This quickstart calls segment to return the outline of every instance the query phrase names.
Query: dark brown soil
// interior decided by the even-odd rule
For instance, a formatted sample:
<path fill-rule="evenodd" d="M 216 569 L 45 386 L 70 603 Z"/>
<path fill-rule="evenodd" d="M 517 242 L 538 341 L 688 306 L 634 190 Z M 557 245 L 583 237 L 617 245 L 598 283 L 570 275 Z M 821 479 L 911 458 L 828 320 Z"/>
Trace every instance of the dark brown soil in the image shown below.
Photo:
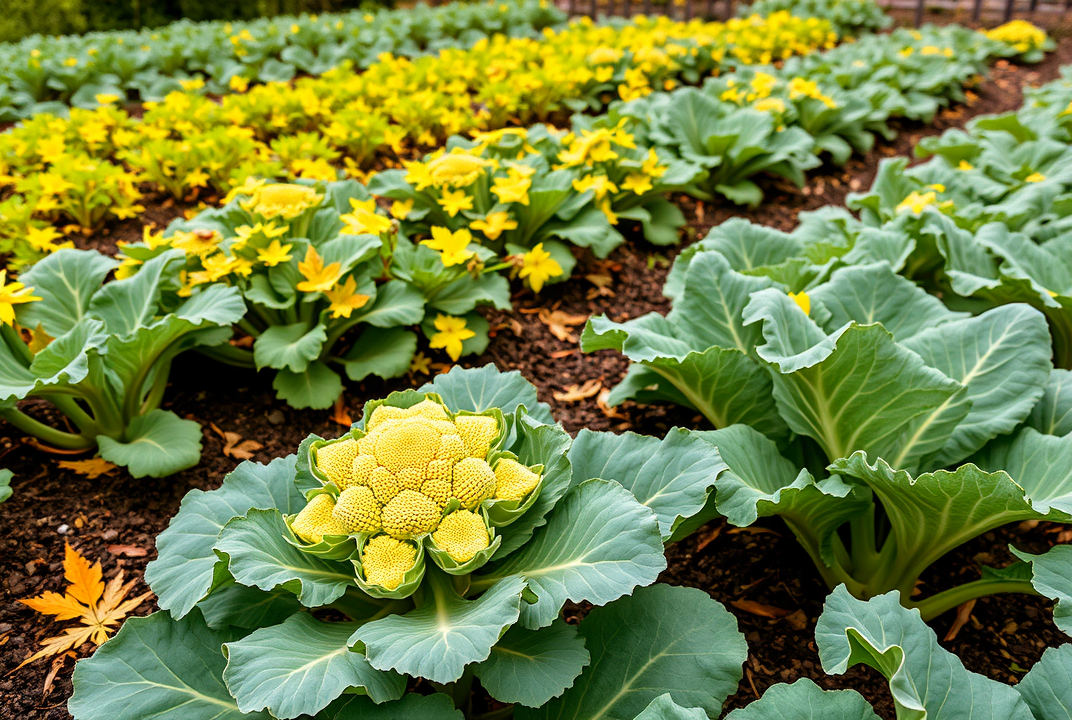
<path fill-rule="evenodd" d="M 63 545 L 68 541 L 88 557 L 101 560 L 108 578 L 120 569 L 137 578 L 155 553 L 154 539 L 177 511 L 182 497 L 190 488 L 214 489 L 238 461 L 223 454 L 223 442 L 209 424 L 264 444 L 254 457 L 261 462 L 292 452 L 307 433 L 334 435 L 344 430 L 323 411 L 294 411 L 275 399 L 270 376 L 221 366 L 190 353 L 177 361 L 165 406 L 204 425 L 204 453 L 199 467 L 162 480 L 131 478 L 121 471 L 92 481 L 57 467 L 57 460 L 31 447 L 13 427 L 0 423 L 0 465 L 15 471 L 14 496 L 0 508 L 0 719 L 57 720 L 69 718 L 64 705 L 71 692 L 72 658 L 58 659 L 55 680 L 46 687 L 51 660 L 41 660 L 14 673 L 13 669 L 59 628 L 16 601 L 48 590 L 63 591 Z M 656 248 L 634 240 L 603 262 L 582 254 L 574 281 L 547 288 L 538 300 L 521 291 L 514 312 L 488 314 L 495 331 L 486 354 L 466 365 L 496 364 L 502 370 L 517 369 L 538 386 L 540 395 L 572 434 L 581 428 L 663 434 L 672 426 L 705 428 L 705 421 L 678 407 L 604 407 L 598 394 L 576 401 L 556 400 L 555 395 L 592 381 L 607 389 L 619 381 L 628 364 L 617 353 L 580 354 L 575 341 L 557 339 L 536 312 L 540 308 L 582 318 L 600 312 L 619 320 L 669 308 L 660 291 L 675 249 Z M 856 669 L 843 678 L 828 678 L 821 670 L 813 641 L 814 624 L 827 591 L 784 524 L 773 520 L 742 530 L 716 522 L 668 550 L 670 566 L 663 580 L 704 589 L 735 612 L 751 647 L 744 680 L 727 707 L 746 705 L 772 684 L 807 676 L 828 687 L 852 687 L 863 693 L 886 719 L 894 716 L 884 681 L 873 671 Z M 848 191 L 867 188 L 880 158 L 908 152 L 919 137 L 962 124 L 977 114 L 1015 109 L 1020 103 L 1020 84 L 1054 79 L 1061 64 L 1072 62 L 1072 40 L 1065 39 L 1046 62 L 1028 69 L 1000 62 L 971 107 L 944 112 L 929 129 L 906 125 L 897 141 L 851 162 L 845 169 L 819 168 L 803 191 L 781 185 L 768 185 L 767 201 L 756 211 L 678 198 L 689 219 L 688 241 L 730 216 L 742 216 L 787 230 L 795 225 L 797 212 L 843 201 Z M 1036 598 L 1016 596 L 980 599 L 970 621 L 946 647 L 957 653 L 971 670 L 1012 683 L 1038 660 L 1044 648 L 1066 640 L 1053 625 L 1050 603 Z M 925 579 L 924 592 L 975 576 L 980 563 L 1002 565 L 1009 562 L 1008 542 L 1035 552 L 1072 538 L 1053 525 L 1012 526 L 979 538 L 938 564 Z M 365 400 L 424 381 L 416 376 L 391 382 L 370 382 L 348 387 L 344 405 L 355 418 Z M 116 239 L 139 239 L 141 226 L 128 222 L 78 244 L 111 250 Z M 148 216 L 161 226 L 181 212 L 181 207 L 150 206 Z M 741 610 L 729 604 L 743 599 L 769 607 L 777 620 Z M 931 625 L 944 636 L 953 619 L 947 614 Z M 151 600 L 137 610 L 141 615 L 155 609 Z M 132 592 L 148 590 L 141 582 Z M 87 656 L 88 646 L 73 655 Z"/>

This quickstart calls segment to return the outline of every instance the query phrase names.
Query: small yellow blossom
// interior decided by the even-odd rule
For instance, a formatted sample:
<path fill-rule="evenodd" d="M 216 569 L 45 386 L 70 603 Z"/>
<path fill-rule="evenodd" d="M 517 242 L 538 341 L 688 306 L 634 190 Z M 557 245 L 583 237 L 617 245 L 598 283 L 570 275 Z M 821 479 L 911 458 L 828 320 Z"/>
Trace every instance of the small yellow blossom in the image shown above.
<path fill-rule="evenodd" d="M 402 201 L 394 201 L 391 206 L 390 210 L 391 216 L 400 221 L 405 219 L 413 209 L 414 203 L 413 199 Z"/>
<path fill-rule="evenodd" d="M 429 347 L 433 349 L 444 349 L 455 363 L 460 357 L 463 349 L 463 341 L 475 337 L 475 332 L 467 328 L 466 318 L 448 316 L 439 314 L 434 322 L 434 326 L 437 331 L 430 339 Z"/>
<path fill-rule="evenodd" d="M 265 248 L 258 250 L 257 255 L 258 260 L 268 267 L 273 267 L 281 263 L 288 262 L 291 258 L 290 250 L 292 249 L 292 244 L 281 244 L 279 240 L 275 239 Z"/>
<path fill-rule="evenodd" d="M 441 253 L 441 259 L 444 266 L 449 267 L 464 263 L 474 256 L 474 252 L 467 249 L 472 240 L 471 232 L 467 229 L 460 229 L 452 233 L 447 227 L 433 226 L 431 230 L 433 238 L 429 240 L 425 240 L 421 243 Z"/>
<path fill-rule="evenodd" d="M 297 285 L 297 289 L 302 292 L 326 292 L 338 283 L 342 276 L 341 264 L 337 262 L 331 263 L 325 267 L 321 257 L 313 246 L 309 246 L 304 261 L 298 262 L 298 269 L 305 280 Z"/>
<path fill-rule="evenodd" d="M 504 231 L 513 230 L 517 228 L 518 224 L 516 220 L 511 219 L 509 213 L 502 211 L 489 213 L 484 219 L 473 221 L 470 225 L 472 228 L 482 232 L 486 237 L 493 241 L 498 239 Z"/>
<path fill-rule="evenodd" d="M 631 173 L 626 178 L 621 185 L 622 190 L 635 192 L 638 195 L 642 195 L 654 188 L 649 177 L 641 173 Z"/>
<path fill-rule="evenodd" d="M 5 285 L 7 270 L 0 270 L 0 323 L 13 326 L 15 319 L 14 305 L 27 303 L 41 300 L 42 298 L 32 295 L 34 287 L 25 287 L 23 283 L 13 282 Z M 470 333 L 469 338 L 474 334 Z"/>
<path fill-rule="evenodd" d="M 543 243 L 539 243 L 523 256 L 521 269 L 519 273 L 520 278 L 527 279 L 534 292 L 539 293 L 548 279 L 562 275 L 563 271 L 560 265 L 543 247 Z"/>
<path fill-rule="evenodd" d="M 471 210 L 473 207 L 473 198 L 466 194 L 465 190 L 458 190 L 450 191 L 444 190 L 439 203 L 450 217 L 455 217 L 461 210 Z"/>
<path fill-rule="evenodd" d="M 333 318 L 345 317 L 349 318 L 353 310 L 363 308 L 369 300 L 369 296 L 355 292 L 358 284 L 352 275 L 341 286 L 337 285 L 325 294 L 330 303 L 329 309 L 332 313 Z"/>
<path fill-rule="evenodd" d="M 791 292 L 787 295 L 803 310 L 806 315 L 810 315 L 810 299 L 807 293 L 802 291 L 803 292 L 795 293 Z"/>
<path fill-rule="evenodd" d="M 1035 172 L 1025 178 L 1024 181 L 1027 183 L 1035 183 L 1044 181 L 1046 179 L 1045 175 Z"/>

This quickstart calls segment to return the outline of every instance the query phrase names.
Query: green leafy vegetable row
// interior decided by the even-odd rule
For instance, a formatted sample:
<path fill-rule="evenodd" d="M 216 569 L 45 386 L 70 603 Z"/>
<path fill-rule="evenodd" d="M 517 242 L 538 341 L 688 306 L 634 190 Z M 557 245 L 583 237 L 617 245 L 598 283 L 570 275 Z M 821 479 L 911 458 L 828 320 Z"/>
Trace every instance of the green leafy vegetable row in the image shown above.
<path fill-rule="evenodd" d="M 873 0 L 759 0 L 748 5 L 739 6 L 737 15 L 744 16 L 755 14 L 765 15 L 782 10 L 791 11 L 796 17 L 812 17 L 828 20 L 841 36 L 855 36 L 863 33 L 883 30 L 892 24 L 892 18 Z"/>
<path fill-rule="evenodd" d="M 192 80 L 204 82 L 207 92 L 223 94 L 253 82 L 289 81 L 298 73 L 318 75 L 347 62 L 364 68 L 383 53 L 412 57 L 451 47 L 464 47 L 497 33 L 518 37 L 537 36 L 542 29 L 561 25 L 566 17 L 551 5 L 535 0 L 507 0 L 493 3 L 452 3 L 435 9 L 424 5 L 404 9 L 265 19 L 246 22 L 177 22 L 162 28 L 139 31 L 111 31 L 59 37 L 34 36 L 17 43 L 0 45 L 0 123 L 41 113 L 65 114 L 67 105 L 90 108 L 98 107 L 97 95 L 109 95 L 122 100 L 158 100 Z"/>
<path fill-rule="evenodd" d="M 310 436 L 296 454 L 265 465 L 242 463 L 215 492 L 192 491 L 158 542 L 158 556 L 145 575 L 163 610 L 127 622 L 119 634 L 76 668 L 70 711 L 77 720 L 132 720 L 150 715 L 227 718 L 476 718 L 474 679 L 501 705 L 492 717 L 585 719 L 717 717 L 740 681 L 747 648 L 733 616 L 701 590 L 652 584 L 665 565 L 663 543 L 704 519 L 711 485 L 725 466 L 714 447 L 697 433 L 674 429 L 663 439 L 582 431 L 572 442 L 521 376 L 488 368 L 452 370 L 418 392 L 406 391 L 366 405 L 364 416 L 349 433 L 330 441 Z M 815 636 L 824 668 L 835 675 L 862 661 L 886 674 L 899 709 L 929 712 L 932 719 L 1000 717 L 1055 720 L 1068 696 L 1069 647 L 1050 651 L 1015 690 L 973 674 L 941 648 L 916 611 L 900 608 L 896 591 L 862 603 L 840 587 L 829 599 Z M 866 702 L 853 693 L 824 693 L 808 680 L 771 689 L 760 702 L 729 717 L 871 718 Z M 567 601 L 595 605 L 578 626 L 565 622 L 561 611 Z M 488 467 L 490 482 L 473 494 L 476 466 Z M 417 677 L 431 695 L 407 692 Z M 515 483 L 519 466 L 532 477 L 521 488 Z"/>
<path fill-rule="evenodd" d="M 614 105 L 604 123 L 613 124 L 626 117 L 634 121 L 630 128 L 641 143 L 694 164 L 707 172 L 685 191 L 703 200 L 721 196 L 739 204 L 759 205 L 764 193 L 755 180 L 765 174 L 784 177 L 801 187 L 805 171 L 818 166 L 826 155 L 834 164 L 844 164 L 854 152 L 868 152 L 878 135 L 891 140 L 895 134 L 887 122 L 896 117 L 928 123 L 942 106 L 966 100 L 965 88 L 986 71 L 989 59 L 1028 54 L 1006 40 L 993 39 L 984 34 L 954 25 L 865 36 L 824 52 L 787 60 L 782 66 L 750 66 L 707 79 L 702 88 L 686 87 Z M 1052 42 L 1042 34 L 1044 47 L 1052 47 Z"/>
<path fill-rule="evenodd" d="M 671 401 L 701 411 L 717 429 L 708 435 L 731 469 L 719 479 L 716 506 L 733 524 L 748 525 L 761 516 L 778 515 L 788 523 L 831 587 L 844 583 L 853 595 L 864 598 L 896 589 L 907 599 L 922 573 L 937 559 L 983 532 L 1020 519 L 1072 522 L 1070 371 L 1053 367 L 1066 362 L 1058 277 L 1068 269 L 1061 201 L 1068 192 L 1069 139 L 1061 121 L 1072 97 L 1067 79 L 1032 93 L 1022 114 L 979 119 L 967 134 L 953 131 L 920 147 L 938 158 L 908 171 L 903 160 L 885 163 L 871 192 L 849 200 L 862 211 L 860 221 L 838 207 L 804 214 L 799 229 L 789 233 L 732 219 L 678 256 L 664 289 L 674 310 L 615 324 L 602 316 L 591 319 L 581 339 L 583 350 L 617 349 L 635 362 L 609 400 Z M 1067 572 L 1068 548 L 1058 547 L 1039 557 L 1016 551 L 1021 562 L 999 570 L 984 568 L 978 579 L 949 590 L 905 601 L 930 618 L 974 597 L 999 592 L 1026 592 L 1058 597 L 1047 578 Z M 1058 605 L 1058 624 L 1069 628 L 1068 605 Z M 968 287 L 989 301 L 968 303 Z M 1046 286 L 1027 273 L 1049 273 Z"/>

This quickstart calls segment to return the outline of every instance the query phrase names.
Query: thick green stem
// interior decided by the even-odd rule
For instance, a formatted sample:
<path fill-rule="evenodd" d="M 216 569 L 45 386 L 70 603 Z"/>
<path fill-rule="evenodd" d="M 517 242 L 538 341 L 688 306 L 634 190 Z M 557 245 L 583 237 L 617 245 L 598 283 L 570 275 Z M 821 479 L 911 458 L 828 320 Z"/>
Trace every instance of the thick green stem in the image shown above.
<path fill-rule="evenodd" d="M 255 367 L 254 357 L 252 352 L 243 348 L 239 348 L 229 343 L 225 343 L 220 345 L 212 347 L 202 347 L 197 350 L 202 354 L 225 364 L 245 368 L 250 368 Z"/>
<path fill-rule="evenodd" d="M 243 318 L 237 322 L 238 327 L 248 335 L 254 338 L 260 337 L 261 332 L 253 324 L 250 320 Z"/>
<path fill-rule="evenodd" d="M 850 593 L 857 597 L 863 596 L 865 590 L 864 586 L 854 578 L 838 558 L 847 558 L 848 554 L 840 538 L 835 534 L 831 540 L 835 563 L 829 567 L 820 554 L 818 541 L 803 528 L 787 518 L 783 518 L 802 546 L 812 559 L 814 564 L 829 587 L 833 588 L 840 584 L 845 584 Z"/>
<path fill-rule="evenodd" d="M 140 408 L 140 414 L 144 414 L 159 407 L 161 403 L 168 384 L 171 364 L 170 359 L 161 364 L 150 390 Z"/>
<path fill-rule="evenodd" d="M 18 333 L 13 327 L 0 322 L 0 338 L 12 351 L 15 354 L 25 367 L 29 367 L 33 359 L 33 355 Z"/>
<path fill-rule="evenodd" d="M 918 608 L 924 621 L 932 619 L 971 600 L 985 596 L 1004 593 L 1018 593 L 1038 595 L 1030 580 L 982 579 L 958 586 L 917 602 L 909 601 L 905 602 L 905 606 Z"/>
<path fill-rule="evenodd" d="M 867 510 L 849 521 L 851 549 L 850 549 L 854 576 L 862 582 L 866 583 L 870 580 L 878 564 L 879 554 L 876 548 L 875 523 L 875 505 L 870 505 Z"/>
<path fill-rule="evenodd" d="M 96 420 L 83 410 L 77 403 L 75 397 L 68 395 L 52 395 L 48 399 L 78 427 L 82 436 L 87 437 L 94 437 L 100 432 Z"/>
<path fill-rule="evenodd" d="M 87 450 L 97 446 L 94 438 L 58 430 L 42 423 L 26 415 L 16 408 L 0 409 L 0 417 L 26 433 L 53 447 L 66 450 Z"/>

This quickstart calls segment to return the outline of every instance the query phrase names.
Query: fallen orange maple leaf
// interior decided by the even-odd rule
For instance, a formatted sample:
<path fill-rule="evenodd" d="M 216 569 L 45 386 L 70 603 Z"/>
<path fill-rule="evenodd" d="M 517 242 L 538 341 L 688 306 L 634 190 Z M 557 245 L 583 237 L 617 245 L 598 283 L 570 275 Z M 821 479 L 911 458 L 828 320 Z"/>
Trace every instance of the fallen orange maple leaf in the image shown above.
<path fill-rule="evenodd" d="M 36 597 L 18 600 L 39 613 L 55 616 L 55 621 L 78 619 L 83 625 L 64 629 L 64 634 L 42 640 L 42 649 L 21 663 L 18 669 L 38 659 L 76 649 L 88 641 L 99 645 L 105 642 L 125 616 L 150 596 L 151 592 L 123 601 L 137 580 L 123 584 L 123 570 L 119 570 L 114 578 L 105 584 L 102 578 L 102 570 L 99 560 L 92 565 L 67 543 L 64 563 L 65 579 L 70 583 L 64 595 L 49 590 Z"/>

